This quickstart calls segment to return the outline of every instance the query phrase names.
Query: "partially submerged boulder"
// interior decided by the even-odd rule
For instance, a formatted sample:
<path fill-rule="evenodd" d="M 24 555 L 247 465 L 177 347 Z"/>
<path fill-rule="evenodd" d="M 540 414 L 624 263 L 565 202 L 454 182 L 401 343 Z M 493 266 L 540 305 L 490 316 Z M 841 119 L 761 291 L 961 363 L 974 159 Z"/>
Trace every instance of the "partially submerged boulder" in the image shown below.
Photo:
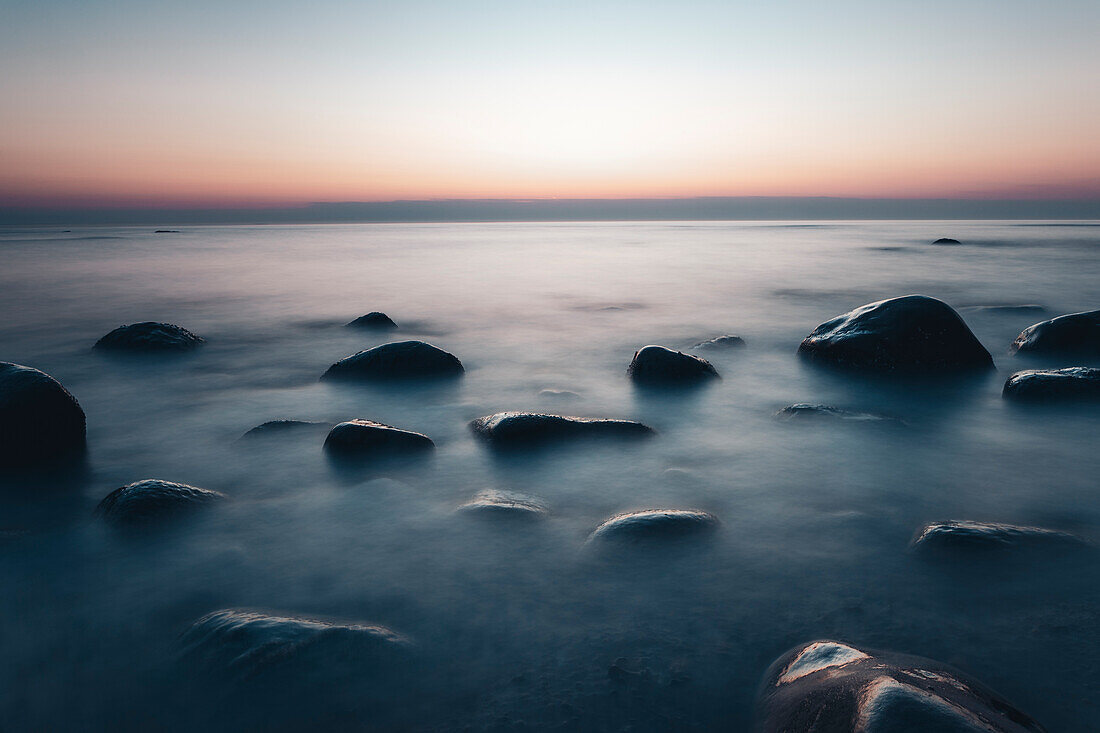
<path fill-rule="evenodd" d="M 758 692 L 756 730 L 760 733 L 907 733 L 927 732 L 958 733 L 1042 733 L 1043 727 L 988 688 L 947 665 L 919 657 L 865 650 L 838 641 L 817 641 L 790 650 L 771 665 Z"/>
<path fill-rule="evenodd" d="M 204 339 L 182 327 L 172 324 L 153 322 L 143 322 L 118 327 L 98 340 L 93 348 L 114 351 L 153 352 L 176 352 L 192 350 L 204 343 Z"/>
<path fill-rule="evenodd" d="M 144 479 L 119 488 L 107 495 L 97 506 L 96 514 L 112 524 L 134 526 L 177 517 L 226 498 L 221 493 L 188 485 L 155 479 Z"/>
<path fill-rule="evenodd" d="M 628 368 L 628 373 L 635 382 L 648 385 L 665 385 L 691 383 L 719 377 L 714 367 L 706 360 L 700 357 L 669 349 L 663 346 L 647 345 L 636 351 Z"/>
<path fill-rule="evenodd" d="M 700 350 L 717 351 L 744 348 L 746 344 L 744 340 L 739 336 L 733 335 L 725 335 L 714 338 L 697 343 L 690 347 L 693 350 Z"/>
<path fill-rule="evenodd" d="M 436 446 L 431 439 L 420 433 L 401 429 L 366 419 L 355 419 L 337 424 L 329 433 L 324 444 L 325 449 L 333 453 L 347 455 L 375 455 L 423 451 L 432 449 Z"/>
<path fill-rule="evenodd" d="M 1100 368 L 1092 368 L 1079 366 L 1060 369 L 1041 369 L 1020 371 L 1010 376 L 1003 387 L 1002 396 L 1009 399 L 1028 402 L 1050 402 L 1091 401 L 1100 399 Z"/>
<path fill-rule="evenodd" d="M 1037 527 L 961 520 L 928 523 L 920 529 L 912 542 L 913 549 L 926 553 L 947 554 L 953 557 L 965 552 L 998 552 L 1028 550 L 1060 550 L 1079 549 L 1089 546 L 1083 539 L 1070 533 Z"/>
<path fill-rule="evenodd" d="M 469 424 L 475 435 L 499 447 L 530 445 L 568 439 L 599 438 L 636 438 L 651 436 L 655 431 L 648 426 L 638 422 L 628 420 L 578 417 L 536 413 L 514 412 L 502 412 L 476 419 Z"/>
<path fill-rule="evenodd" d="M 1010 347 L 1012 353 L 1024 355 L 1046 357 L 1082 356 L 1087 357 L 1100 357 L 1100 309 L 1061 316 L 1032 325 L 1019 334 Z"/>
<path fill-rule="evenodd" d="M 30 367 L 0 361 L 0 467 L 28 466 L 74 456 L 85 449 L 86 425 L 85 414 L 75 398 L 55 379 L 43 372 Z"/>
<path fill-rule="evenodd" d="M 920 295 L 909 295 L 868 304 L 821 324 L 801 343 L 798 353 L 808 361 L 841 367 L 882 372 L 927 373 L 993 369 L 992 358 L 956 312 L 943 301 Z"/>
<path fill-rule="evenodd" d="M 940 238 L 932 242 L 932 244 L 937 245 L 957 245 L 961 243 L 958 239 L 946 238 Z"/>
<path fill-rule="evenodd" d="M 370 312 L 353 320 L 346 325 L 350 327 L 378 330 L 392 330 L 398 328 L 397 324 L 385 314 L 381 312 Z"/>
<path fill-rule="evenodd" d="M 714 515 L 703 511 L 688 509 L 649 509 L 615 515 L 599 525 L 589 537 L 589 541 L 639 541 L 672 539 L 705 534 L 716 530 L 720 523 Z"/>
<path fill-rule="evenodd" d="M 828 419 L 867 422 L 901 422 L 894 418 L 883 415 L 847 410 L 823 404 L 798 403 L 784 407 L 775 414 L 778 419 L 802 421 Z"/>
<path fill-rule="evenodd" d="M 268 421 L 250 429 L 242 435 L 240 439 L 251 439 L 272 436 L 313 429 L 317 430 L 328 427 L 329 423 L 314 421 L 308 421 L 288 419 Z"/>
<path fill-rule="evenodd" d="M 527 495 L 512 492 L 490 489 L 478 493 L 474 498 L 457 508 L 460 512 L 489 517 L 503 517 L 521 519 L 538 519 L 546 514 L 546 506 L 541 502 Z"/>
<path fill-rule="evenodd" d="M 463 364 L 452 354 L 422 341 L 404 341 L 384 344 L 365 350 L 344 358 L 329 367 L 321 379 L 356 379 L 373 380 L 416 379 L 457 376 L 464 372 Z"/>

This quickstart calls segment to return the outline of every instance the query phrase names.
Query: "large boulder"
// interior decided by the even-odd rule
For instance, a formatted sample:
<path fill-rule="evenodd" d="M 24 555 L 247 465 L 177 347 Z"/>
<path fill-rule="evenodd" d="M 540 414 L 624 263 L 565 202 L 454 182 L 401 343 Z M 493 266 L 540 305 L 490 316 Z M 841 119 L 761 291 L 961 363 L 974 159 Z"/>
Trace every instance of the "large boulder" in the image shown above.
<path fill-rule="evenodd" d="M 720 524 L 718 519 L 712 514 L 698 510 L 680 509 L 649 509 L 615 515 L 602 523 L 590 534 L 589 541 L 650 541 L 679 538 L 704 534 L 714 531 Z"/>
<path fill-rule="evenodd" d="M 389 342 L 344 358 L 329 367 L 321 379 L 361 379 L 368 380 L 415 379 L 456 376 L 465 372 L 462 363 L 453 354 L 421 341 Z"/>
<path fill-rule="evenodd" d="M 646 437 L 655 433 L 653 429 L 639 422 L 616 419 L 588 418 L 547 414 L 518 412 L 502 412 L 479 418 L 471 422 L 470 426 L 475 434 L 494 445 L 502 447 L 530 445 L 568 439 L 601 438 L 631 438 Z"/>
<path fill-rule="evenodd" d="M 112 524 L 134 526 L 177 517 L 226 498 L 222 493 L 188 485 L 155 479 L 145 479 L 124 486 L 110 493 L 97 505 L 96 514 Z"/>
<path fill-rule="evenodd" d="M 68 457 L 80 453 L 85 447 L 86 425 L 85 415 L 77 401 L 60 383 L 45 373 L 33 368 L 0 361 L 0 466 L 7 467 L 25 466 Z"/>
<path fill-rule="evenodd" d="M 1020 371 L 1010 376 L 1003 387 L 1002 395 L 1006 398 L 1019 401 L 1040 402 L 1090 401 L 1100 399 L 1100 368 L 1079 367 L 1057 369 Z"/>
<path fill-rule="evenodd" d="M 370 312 L 353 320 L 346 325 L 350 327 L 377 330 L 392 330 L 398 328 L 397 324 L 385 314 L 381 312 Z"/>
<path fill-rule="evenodd" d="M 953 372 L 994 368 L 992 358 L 956 312 L 941 300 L 921 295 L 909 295 L 868 304 L 819 325 L 799 346 L 800 355 L 812 362 L 850 368 L 889 372 L 925 373 L 930 372 Z"/>
<path fill-rule="evenodd" d="M 173 324 L 150 322 L 143 322 L 118 327 L 98 340 L 93 347 L 101 350 L 147 352 L 184 351 L 193 349 L 204 343 L 204 339 L 184 328 Z"/>
<path fill-rule="evenodd" d="M 1030 550 L 1066 550 L 1083 548 L 1089 546 L 1083 539 L 1070 533 L 1037 527 L 962 520 L 954 520 L 929 523 L 921 528 L 913 540 L 912 547 L 919 552 L 956 557 L 961 553 L 980 553 Z"/>
<path fill-rule="evenodd" d="M 1043 727 L 979 682 L 946 665 L 920 657 L 864 650 L 837 641 L 818 641 L 790 650 L 771 665 L 757 695 L 757 733 L 964 733 L 1042 733 Z"/>
<path fill-rule="evenodd" d="M 326 450 L 333 453 L 347 455 L 368 455 L 391 454 L 401 452 L 416 452 L 434 449 L 435 445 L 431 439 L 420 433 L 401 429 L 366 419 L 355 419 L 337 424 L 329 433 L 324 444 Z"/>
<path fill-rule="evenodd" d="M 663 346 L 647 345 L 636 351 L 628 367 L 628 373 L 635 382 L 648 385 L 659 385 L 691 383 L 718 377 L 718 373 L 708 361 L 700 357 L 669 349 Z"/>
<path fill-rule="evenodd" d="M 1093 357 L 1100 357 L 1100 310 L 1095 310 L 1061 316 L 1032 325 L 1020 333 L 1010 347 L 1011 353 L 1044 357 L 1080 356 Z"/>

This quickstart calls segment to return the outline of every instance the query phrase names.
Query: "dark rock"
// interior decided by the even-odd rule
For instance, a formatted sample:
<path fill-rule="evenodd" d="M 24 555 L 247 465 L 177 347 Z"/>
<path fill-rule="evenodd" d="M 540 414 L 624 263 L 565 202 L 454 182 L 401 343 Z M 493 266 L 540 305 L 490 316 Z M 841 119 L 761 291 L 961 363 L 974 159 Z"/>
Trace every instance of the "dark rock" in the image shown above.
<path fill-rule="evenodd" d="M 818 404 L 799 403 L 785 407 L 776 413 L 776 417 L 788 420 L 798 420 L 837 419 L 855 421 L 877 421 L 900 422 L 894 418 L 878 414 L 850 411 L 831 406 Z"/>
<path fill-rule="evenodd" d="M 464 372 L 463 365 L 455 356 L 432 345 L 418 341 L 403 341 L 384 344 L 349 356 L 333 364 L 323 375 L 321 379 L 411 379 L 456 376 Z"/>
<path fill-rule="evenodd" d="M 95 513 L 111 523 L 121 525 L 136 525 L 178 516 L 225 498 L 221 493 L 183 484 L 154 479 L 146 479 L 129 484 L 110 493 L 99 504 Z"/>
<path fill-rule="evenodd" d="M 703 350 L 725 350 L 745 347 L 745 342 L 741 337 L 734 335 L 725 335 L 697 343 L 689 348 Z"/>
<path fill-rule="evenodd" d="M 155 233 L 157 234 L 172 233 L 180 233 L 180 230 L 165 230 L 161 229 L 163 230 L 155 230 L 154 234 Z"/>
<path fill-rule="evenodd" d="M 337 424 L 329 433 L 324 444 L 325 449 L 335 453 L 363 455 L 364 454 L 388 454 L 396 452 L 413 452 L 433 449 L 435 445 L 431 439 L 420 433 L 404 430 L 365 419 L 355 419 Z"/>
<path fill-rule="evenodd" d="M 992 358 L 955 311 L 942 301 L 922 295 L 909 295 L 868 304 L 821 324 L 800 344 L 799 353 L 809 361 L 842 367 L 887 372 L 954 372 L 994 368 Z"/>
<path fill-rule="evenodd" d="M 919 657 L 863 650 L 836 641 L 818 641 L 789 651 L 770 666 L 758 693 L 756 730 L 760 733 L 933 733 L 1041 733 L 1044 728 L 988 688 L 947 665 Z"/>
<path fill-rule="evenodd" d="M 380 330 L 390 330 L 398 328 L 397 324 L 389 318 L 386 314 L 379 312 L 370 312 L 346 324 L 349 327 L 353 327 Z"/>
<path fill-rule="evenodd" d="M 1021 332 L 1010 347 L 1012 353 L 1028 355 L 1057 357 L 1070 356 L 1100 357 L 1100 310 L 1090 311 L 1060 316 L 1053 319 L 1034 324 Z"/>
<path fill-rule="evenodd" d="M 519 519 L 533 519 L 542 517 L 546 512 L 546 507 L 540 502 L 526 495 L 510 492 L 494 490 L 487 490 L 478 493 L 472 500 L 460 506 L 458 511 L 487 516 L 513 517 Z"/>
<path fill-rule="evenodd" d="M 503 412 L 476 419 L 469 424 L 475 434 L 497 446 L 518 446 L 549 442 L 565 439 L 610 437 L 615 438 L 631 438 L 644 437 L 654 434 L 653 429 L 641 423 L 627 420 L 586 418 L 535 413 Z"/>
<path fill-rule="evenodd" d="M 1017 305 L 977 305 L 964 307 L 963 310 L 996 314 L 1011 315 L 1029 313 L 1040 313 L 1046 310 L 1043 306 L 1036 304 L 1019 304 Z"/>
<path fill-rule="evenodd" d="M 1087 401 L 1100 399 L 1100 368 L 1078 367 L 1070 367 L 1061 369 L 1039 370 L 1027 370 L 1018 372 L 1009 377 L 1004 386 L 1002 393 L 1003 397 L 1020 401 L 1036 402 Z"/>
<path fill-rule="evenodd" d="M 0 467 L 26 466 L 76 455 L 84 450 L 86 430 L 85 414 L 75 398 L 57 381 L 45 373 L 33 368 L 0 361 Z"/>
<path fill-rule="evenodd" d="M 918 551 L 950 554 L 953 558 L 958 552 L 989 551 L 997 552 L 1032 549 L 1069 549 L 1086 547 L 1087 543 L 1081 538 L 1069 533 L 1036 527 L 969 521 L 962 520 L 930 523 L 919 530 L 911 545 Z"/>
<path fill-rule="evenodd" d="M 651 509 L 620 514 L 610 518 L 597 527 L 589 537 L 589 541 L 610 540 L 630 540 L 665 539 L 696 535 L 714 531 L 720 524 L 715 516 L 706 512 L 695 510 L 667 509 Z"/>
<path fill-rule="evenodd" d="M 283 419 L 279 420 L 268 421 L 249 430 L 241 436 L 242 440 L 283 434 L 294 431 L 309 429 L 319 429 L 323 427 L 327 428 L 330 424 L 322 422 Z"/>
<path fill-rule="evenodd" d="M 714 367 L 706 360 L 696 356 L 654 345 L 648 345 L 635 352 L 627 371 L 635 382 L 652 385 L 679 384 L 715 378 L 719 376 Z"/>
<path fill-rule="evenodd" d="M 932 244 L 937 245 L 956 245 L 960 244 L 960 241 L 952 238 L 941 238 L 932 242 Z"/>
<path fill-rule="evenodd" d="M 97 341 L 93 348 L 99 349 L 125 351 L 183 351 L 192 349 L 204 343 L 204 339 L 184 328 L 171 324 L 152 322 L 144 322 L 118 327 Z"/>

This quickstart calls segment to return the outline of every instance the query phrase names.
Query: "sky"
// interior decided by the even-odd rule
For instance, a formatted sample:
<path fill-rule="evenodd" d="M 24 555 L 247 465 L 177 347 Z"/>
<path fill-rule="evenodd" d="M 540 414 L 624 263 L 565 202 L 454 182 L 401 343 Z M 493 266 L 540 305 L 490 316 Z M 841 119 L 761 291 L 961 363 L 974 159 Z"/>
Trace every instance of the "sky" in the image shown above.
<path fill-rule="evenodd" d="M 836 0 L 712 1 L 529 0 L 346 2 L 98 0 L 0 0 L 0 207 L 204 207 L 285 206 L 311 202 L 470 198 L 643 198 L 717 196 L 809 196 L 1100 199 L 1100 2 L 1093 0 Z"/>

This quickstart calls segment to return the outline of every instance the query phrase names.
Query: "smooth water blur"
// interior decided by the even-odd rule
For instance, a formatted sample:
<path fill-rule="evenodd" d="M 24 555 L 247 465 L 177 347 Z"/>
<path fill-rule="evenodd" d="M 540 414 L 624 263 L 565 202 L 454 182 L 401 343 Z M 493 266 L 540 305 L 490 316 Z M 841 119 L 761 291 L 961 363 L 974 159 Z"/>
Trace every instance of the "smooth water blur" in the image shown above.
<path fill-rule="evenodd" d="M 951 662 L 994 688 L 1054 731 L 1088 730 L 1100 719 L 1100 567 L 1096 555 L 933 564 L 906 551 L 913 533 L 927 520 L 968 519 L 1043 525 L 1100 540 L 1100 413 L 1095 408 L 1015 409 L 999 397 L 1004 378 L 1024 365 L 1006 351 L 1020 329 L 1055 315 L 1100 307 L 1100 225 L 1083 223 L 884 222 L 880 223 L 652 223 L 195 227 L 156 236 L 148 229 L 0 229 L 0 359 L 41 368 L 67 385 L 88 413 L 88 457 L 79 471 L 7 477 L 1 481 L 0 718 L 5 729 L 179 730 L 350 725 L 326 718 L 332 701 L 298 700 L 301 718 L 268 719 L 260 697 L 200 686 L 180 655 L 178 635 L 206 611 L 238 606 L 382 624 L 412 638 L 430 663 L 416 684 L 403 680 L 381 691 L 424 728 L 747 729 L 756 685 L 770 661 L 796 643 L 824 637 Z M 911 293 L 934 295 L 956 307 L 996 359 L 999 373 L 970 381 L 917 384 L 855 378 L 808 368 L 794 355 L 799 341 L 820 322 L 869 301 Z M 505 409 L 641 419 L 660 431 L 654 440 L 494 455 L 469 434 L 468 420 Z M 290 431 L 238 443 L 245 430 L 273 418 L 338 421 L 358 416 L 424 432 L 439 445 L 433 457 L 377 467 L 331 463 L 321 451 L 324 430 Z M 91 515 L 98 501 L 117 486 L 149 476 L 198 485 L 233 497 L 216 509 L 140 538 L 112 533 Z M 437 385 L 369 386 L 317 381 L 329 363 L 358 350 L 399 337 L 424 339 L 462 358 L 466 377 Z M 723 522 L 710 540 L 664 548 L 594 549 L 584 539 L 602 520 L 619 511 L 656 507 L 703 509 Z M 635 390 L 624 374 L 633 350 L 650 342 L 680 349 L 727 332 L 744 337 L 747 348 L 707 354 L 724 379 L 696 391 Z M 148 319 L 184 325 L 209 341 L 186 356 L 120 357 L 91 352 L 92 343 L 118 325 Z M 549 507 L 542 521 L 514 522 L 454 510 L 485 489 L 525 493 Z M 773 414 L 796 401 L 888 414 L 905 422 L 782 421 Z M 390 314 L 402 330 L 380 337 L 342 325 L 373 309 Z M 974 308 L 1037 303 L 1043 312 Z M 575 391 L 577 398 L 540 396 L 543 389 Z M 942 235 L 961 239 L 961 246 L 931 246 Z"/>

